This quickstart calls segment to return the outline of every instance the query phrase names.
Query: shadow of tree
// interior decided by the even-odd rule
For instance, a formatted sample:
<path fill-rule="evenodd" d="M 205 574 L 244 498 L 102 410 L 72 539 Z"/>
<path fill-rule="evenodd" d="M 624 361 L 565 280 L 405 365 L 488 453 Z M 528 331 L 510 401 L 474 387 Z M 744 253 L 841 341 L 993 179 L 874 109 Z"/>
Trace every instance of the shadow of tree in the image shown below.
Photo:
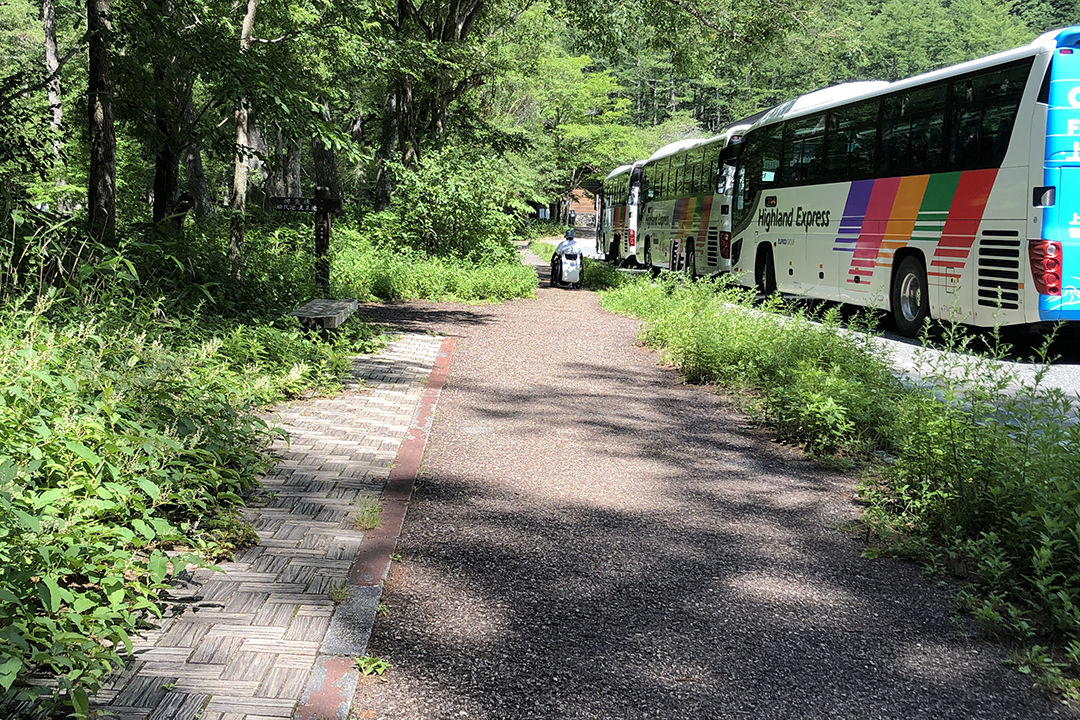
<path fill-rule="evenodd" d="M 862 560 L 858 540 L 834 528 L 856 512 L 849 501 L 853 481 L 813 464 L 748 424 L 722 399 L 700 388 L 672 385 L 670 374 L 621 357 L 622 362 L 549 361 L 510 382 L 465 366 L 440 411 L 455 421 L 442 425 L 429 454 L 384 597 L 391 616 L 376 623 L 369 652 L 390 658 L 396 668 L 380 682 L 361 685 L 356 709 L 378 708 L 377 717 L 594 718 L 1069 718 L 1062 709 L 1031 691 L 1023 677 L 1001 666 L 1002 651 L 971 638 L 969 629 L 948 617 L 954 585 L 921 577 L 911 564 Z M 547 361 L 561 356 L 560 339 L 546 332 Z M 587 324 L 567 340 L 586 343 Z"/>

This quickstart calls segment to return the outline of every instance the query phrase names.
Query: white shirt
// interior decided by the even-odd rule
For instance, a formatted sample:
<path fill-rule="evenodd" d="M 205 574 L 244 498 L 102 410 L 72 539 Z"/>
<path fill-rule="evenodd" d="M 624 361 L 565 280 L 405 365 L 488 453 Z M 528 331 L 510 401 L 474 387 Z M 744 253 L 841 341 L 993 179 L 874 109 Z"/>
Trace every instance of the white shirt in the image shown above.
<path fill-rule="evenodd" d="M 575 238 L 571 239 L 566 239 L 557 246 L 556 253 L 561 254 L 582 254 L 582 248 Z"/>

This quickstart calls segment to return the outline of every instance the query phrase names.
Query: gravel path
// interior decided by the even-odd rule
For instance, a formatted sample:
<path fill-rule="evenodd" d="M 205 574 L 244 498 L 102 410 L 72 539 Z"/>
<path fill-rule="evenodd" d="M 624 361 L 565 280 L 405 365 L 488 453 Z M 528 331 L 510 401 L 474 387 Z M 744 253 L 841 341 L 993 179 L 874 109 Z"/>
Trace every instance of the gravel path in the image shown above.
<path fill-rule="evenodd" d="M 854 480 L 816 466 L 746 423 L 730 402 L 700 387 L 687 387 L 636 343 L 637 322 L 601 311 L 594 293 L 545 287 L 536 299 L 490 307 L 414 303 L 361 309 L 369 317 L 405 329 L 460 334 L 384 599 L 389 614 L 376 623 L 368 651 L 394 664 L 384 676 L 361 681 L 352 717 L 385 719 L 488 718 L 1050 718 L 1076 716 L 1031 688 L 1031 680 L 1001 665 L 1005 654 L 950 619 L 954 589 L 921 576 L 913 564 L 862 559 L 860 541 L 834 529 L 857 511 L 850 503 Z"/>

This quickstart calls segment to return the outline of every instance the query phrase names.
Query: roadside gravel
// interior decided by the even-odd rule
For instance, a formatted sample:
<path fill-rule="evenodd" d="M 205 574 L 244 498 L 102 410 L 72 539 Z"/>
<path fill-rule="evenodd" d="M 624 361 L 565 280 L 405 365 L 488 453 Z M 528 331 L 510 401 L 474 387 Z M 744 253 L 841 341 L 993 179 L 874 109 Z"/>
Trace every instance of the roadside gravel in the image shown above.
<path fill-rule="evenodd" d="M 384 597 L 389 614 L 376 621 L 368 651 L 393 663 L 386 675 L 361 681 L 352 717 L 393 720 L 459 718 L 1061 718 L 1077 716 L 1032 688 L 1030 679 L 1002 665 L 1005 652 L 972 636 L 970 624 L 949 619 L 955 587 L 922 576 L 914 565 L 860 558 L 861 541 L 835 529 L 854 515 L 853 479 L 819 467 L 749 425 L 728 401 L 704 388 L 686 386 L 636 343 L 637 321 L 602 312 L 594 293 L 545 287 L 532 300 L 487 307 L 420 303 L 363 307 L 366 317 L 405 329 L 460 335 Z M 547 271 L 536 257 L 525 255 L 545 278 Z"/>

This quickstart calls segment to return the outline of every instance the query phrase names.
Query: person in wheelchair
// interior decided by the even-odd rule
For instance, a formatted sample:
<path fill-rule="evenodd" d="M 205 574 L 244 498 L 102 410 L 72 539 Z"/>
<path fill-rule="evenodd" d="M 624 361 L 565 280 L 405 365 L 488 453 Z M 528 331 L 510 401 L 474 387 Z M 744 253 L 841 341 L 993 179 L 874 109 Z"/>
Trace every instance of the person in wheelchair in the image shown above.
<path fill-rule="evenodd" d="M 568 283 L 580 285 L 580 273 L 582 261 L 582 246 L 576 241 L 574 228 L 566 230 L 565 238 L 557 247 L 551 259 L 551 284 Z M 567 271 L 564 278 L 564 257 Z"/>

